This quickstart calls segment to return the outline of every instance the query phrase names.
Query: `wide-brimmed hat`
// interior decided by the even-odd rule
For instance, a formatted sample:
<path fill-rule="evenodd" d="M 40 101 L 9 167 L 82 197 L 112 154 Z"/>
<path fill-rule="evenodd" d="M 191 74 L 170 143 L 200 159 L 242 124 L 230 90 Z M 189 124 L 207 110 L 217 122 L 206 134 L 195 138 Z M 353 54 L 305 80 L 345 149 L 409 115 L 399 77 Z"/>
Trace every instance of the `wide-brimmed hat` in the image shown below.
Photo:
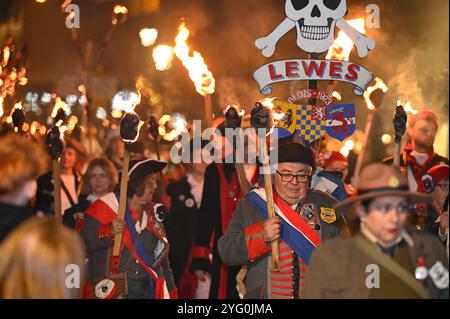
<path fill-rule="evenodd" d="M 166 162 L 149 159 L 143 160 L 131 160 L 129 166 L 129 170 L 128 174 L 129 178 L 128 184 L 133 184 L 140 180 L 144 179 L 147 176 L 153 173 L 158 172 L 165 168 L 168 164 Z"/>
<path fill-rule="evenodd" d="M 349 198 L 334 205 L 334 209 L 341 212 L 344 212 L 354 206 L 355 204 L 365 200 L 383 196 L 401 196 L 406 197 L 414 203 L 428 203 L 432 201 L 430 195 L 409 191 L 408 181 L 405 175 L 400 170 L 400 169 L 394 166 L 380 163 L 367 165 L 361 172 L 357 189 L 357 196 Z"/>

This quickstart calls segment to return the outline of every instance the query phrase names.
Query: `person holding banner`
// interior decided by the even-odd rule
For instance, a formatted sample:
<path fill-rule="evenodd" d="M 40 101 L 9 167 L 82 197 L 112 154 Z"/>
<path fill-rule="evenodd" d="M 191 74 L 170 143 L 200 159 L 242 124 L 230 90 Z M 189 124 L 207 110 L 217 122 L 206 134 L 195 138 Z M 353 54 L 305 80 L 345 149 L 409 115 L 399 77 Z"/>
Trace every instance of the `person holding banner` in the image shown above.
<path fill-rule="evenodd" d="M 86 294 L 91 297 L 101 299 L 117 298 L 142 299 L 168 299 L 177 297 L 177 291 L 174 281 L 168 257 L 169 244 L 166 238 L 164 227 L 162 223 L 166 213 L 160 204 L 153 204 L 152 199 L 157 187 L 156 180 L 158 174 L 168 163 L 147 159 L 131 161 L 128 175 L 127 206 L 124 220 L 117 217 L 119 202 L 118 195 L 113 192 L 109 193 L 93 203 L 85 213 L 85 219 L 81 234 L 85 242 L 87 250 L 90 255 L 88 267 L 88 280 L 91 286 L 87 285 Z M 119 257 L 113 255 L 113 249 L 115 234 L 123 233 Z M 122 291 L 118 292 L 119 287 Z"/>
<path fill-rule="evenodd" d="M 245 299 L 251 298 L 294 299 L 301 298 L 303 293 L 303 278 L 309 264 L 311 253 L 320 242 L 338 236 L 346 226 L 345 220 L 341 214 L 337 214 L 332 207 L 337 201 L 327 194 L 309 189 L 310 182 L 314 165 L 314 157 L 311 150 L 299 143 L 280 141 L 278 148 L 272 151 L 278 153 L 278 164 L 272 176 L 274 193 L 273 197 L 276 217 L 268 219 L 267 206 L 264 188 L 255 189 L 249 192 L 245 198 L 240 201 L 226 232 L 219 240 L 219 252 L 222 259 L 228 265 L 237 266 L 248 265 L 248 271 L 246 277 L 246 290 Z M 280 239 L 279 248 L 279 271 L 273 271 L 270 255 L 271 249 L 271 243 Z"/>
<path fill-rule="evenodd" d="M 334 207 L 338 212 L 355 213 L 360 222 L 360 231 L 350 238 L 339 238 L 323 244 L 314 251 L 311 258 L 311 266 L 305 276 L 305 298 L 322 299 L 376 299 L 448 298 L 449 275 L 448 270 L 448 258 L 440 242 L 431 235 L 406 228 L 412 204 L 419 202 L 431 202 L 429 195 L 409 191 L 407 179 L 399 168 L 381 163 L 367 165 L 361 173 L 357 191 L 358 195 L 338 203 Z"/>

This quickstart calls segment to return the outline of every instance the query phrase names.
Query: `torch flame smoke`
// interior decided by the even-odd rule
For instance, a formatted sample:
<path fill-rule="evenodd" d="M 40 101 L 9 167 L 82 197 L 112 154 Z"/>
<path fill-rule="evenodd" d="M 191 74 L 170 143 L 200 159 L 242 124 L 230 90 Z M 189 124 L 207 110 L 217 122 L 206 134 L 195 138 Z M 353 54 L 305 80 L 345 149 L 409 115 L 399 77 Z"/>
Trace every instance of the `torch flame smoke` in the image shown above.
<path fill-rule="evenodd" d="M 215 80 L 212 74 L 208 69 L 201 54 L 197 51 L 193 51 L 193 55 L 190 57 L 190 49 L 187 43 L 190 33 L 190 32 L 186 27 L 185 22 L 182 22 L 178 29 L 178 33 L 175 39 L 176 44 L 174 48 L 174 53 L 182 62 L 184 67 L 188 70 L 190 78 L 194 82 L 197 92 L 202 95 L 213 94 L 215 90 Z"/>
<path fill-rule="evenodd" d="M 338 36 L 333 43 L 334 44 L 330 47 L 326 56 L 326 59 L 334 59 L 346 61 L 349 61 L 349 57 L 354 45 L 350 38 L 342 30 L 338 32 Z M 365 25 L 365 19 L 363 18 L 359 18 L 351 20 L 347 20 L 347 22 L 362 34 L 366 34 Z"/>
<path fill-rule="evenodd" d="M 378 89 L 381 89 L 384 93 L 388 91 L 388 87 L 386 85 L 383 81 L 383 80 L 377 77 L 375 79 L 376 82 L 375 85 L 368 87 L 367 89 L 364 93 L 364 98 L 366 103 L 369 110 L 374 110 L 375 108 L 375 106 L 371 100 L 370 97 L 372 93 L 373 92 Z"/>

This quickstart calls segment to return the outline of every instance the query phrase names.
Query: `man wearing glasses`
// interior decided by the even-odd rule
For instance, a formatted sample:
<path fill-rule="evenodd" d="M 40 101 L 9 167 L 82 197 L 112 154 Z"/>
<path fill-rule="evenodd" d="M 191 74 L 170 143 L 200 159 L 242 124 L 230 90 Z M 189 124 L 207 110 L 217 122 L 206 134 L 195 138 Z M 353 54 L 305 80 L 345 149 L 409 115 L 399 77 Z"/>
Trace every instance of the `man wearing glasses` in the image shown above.
<path fill-rule="evenodd" d="M 315 247 L 322 241 L 338 236 L 342 228 L 346 228 L 345 221 L 342 215 L 335 212 L 331 207 L 337 202 L 334 198 L 324 193 L 310 189 L 310 181 L 314 166 L 314 157 L 312 151 L 301 144 L 291 142 L 283 143 L 279 142 L 278 149 L 272 150 L 278 154 L 278 163 L 272 170 L 273 195 L 276 217 L 268 219 L 266 199 L 264 188 L 253 189 L 245 198 L 241 200 L 237 208 L 224 236 L 219 240 L 219 252 L 222 259 L 226 264 L 236 266 L 248 266 L 244 298 L 253 298 L 294 299 L 301 298 L 303 289 L 303 278 L 308 265 L 310 256 Z M 271 243 L 279 241 L 279 271 L 272 270 L 271 253 Z"/>

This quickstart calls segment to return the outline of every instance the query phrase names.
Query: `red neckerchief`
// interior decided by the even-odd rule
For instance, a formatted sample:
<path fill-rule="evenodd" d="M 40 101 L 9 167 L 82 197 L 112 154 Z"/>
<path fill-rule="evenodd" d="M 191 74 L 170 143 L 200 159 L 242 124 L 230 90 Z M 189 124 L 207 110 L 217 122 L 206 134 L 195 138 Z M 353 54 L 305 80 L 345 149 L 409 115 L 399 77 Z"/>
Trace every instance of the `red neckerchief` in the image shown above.
<path fill-rule="evenodd" d="M 414 178 L 418 186 L 418 192 L 424 192 L 425 188 L 422 182 L 422 177 L 427 171 L 431 162 L 434 158 L 435 154 L 434 150 L 432 149 L 431 153 L 429 153 L 427 158 L 423 165 L 418 164 L 414 156 L 410 155 L 413 150 L 412 144 L 410 142 L 404 149 L 405 158 L 405 162 L 406 166 L 410 167 L 413 173 Z"/>

